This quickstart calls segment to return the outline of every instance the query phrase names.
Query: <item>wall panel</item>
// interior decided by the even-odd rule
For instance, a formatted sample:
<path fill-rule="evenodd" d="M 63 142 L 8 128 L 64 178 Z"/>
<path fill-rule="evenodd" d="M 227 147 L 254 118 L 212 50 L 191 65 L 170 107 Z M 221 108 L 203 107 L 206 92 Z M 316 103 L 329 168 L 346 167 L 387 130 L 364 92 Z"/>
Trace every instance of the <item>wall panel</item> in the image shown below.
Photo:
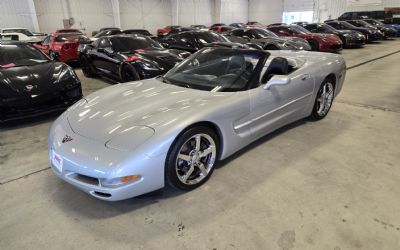
<path fill-rule="evenodd" d="M 30 30 L 34 30 L 34 26 L 32 20 L 31 13 L 29 8 L 28 1 L 24 0 L 14 1 L 16 0 L 0 0 L 0 28 L 13 27 L 19 27 L 26 28 Z"/>
<path fill-rule="evenodd" d="M 269 0 L 249 0 L 248 12 L 249 20 L 252 21 L 258 21 L 265 24 L 280 22 L 282 21 L 283 7 L 283 1 Z"/>

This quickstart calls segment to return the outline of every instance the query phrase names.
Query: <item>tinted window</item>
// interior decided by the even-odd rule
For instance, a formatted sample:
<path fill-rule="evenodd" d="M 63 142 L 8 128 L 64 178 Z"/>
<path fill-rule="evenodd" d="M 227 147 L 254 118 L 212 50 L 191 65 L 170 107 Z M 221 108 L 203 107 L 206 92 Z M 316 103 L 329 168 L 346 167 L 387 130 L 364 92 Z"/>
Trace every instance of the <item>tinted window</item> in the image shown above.
<path fill-rule="evenodd" d="M 76 29 L 68 29 L 64 30 L 59 30 L 59 33 L 82 33 L 80 30 Z"/>
<path fill-rule="evenodd" d="M 49 44 L 51 41 L 51 36 L 47 36 L 43 41 L 43 44 Z"/>
<path fill-rule="evenodd" d="M 156 48 L 162 48 L 162 46 L 156 42 L 149 38 L 144 36 L 139 36 L 131 37 L 127 36 L 125 37 L 114 37 L 110 38 L 113 50 L 117 52 L 125 53 L 129 53 L 135 50 L 141 49 Z"/>
<path fill-rule="evenodd" d="M 58 42 L 74 41 L 78 41 L 79 37 L 81 37 L 81 35 L 73 34 L 62 34 L 64 35 L 60 35 L 55 38 L 55 41 Z"/>
<path fill-rule="evenodd" d="M 98 45 L 98 48 L 109 48 L 111 47 L 111 43 L 110 42 L 107 38 L 102 38 L 104 39 L 101 39 Z"/>
<path fill-rule="evenodd" d="M 114 30 L 105 30 L 98 33 L 93 37 L 97 38 L 105 36 L 108 36 L 113 35 L 120 34 L 123 32 L 120 30 L 116 30 L 112 29 Z"/>
<path fill-rule="evenodd" d="M 21 44 L 17 45 L 6 45 L 4 44 L 0 46 L 0 67 L 4 67 L 8 68 L 10 67 L 25 66 L 29 66 L 41 63 L 48 62 L 49 60 L 44 54 L 34 47 L 30 45 Z"/>
<path fill-rule="evenodd" d="M 220 35 L 215 33 L 208 32 L 206 33 L 200 33 L 196 34 L 198 41 L 203 44 L 217 42 L 229 42 L 227 39 Z"/>

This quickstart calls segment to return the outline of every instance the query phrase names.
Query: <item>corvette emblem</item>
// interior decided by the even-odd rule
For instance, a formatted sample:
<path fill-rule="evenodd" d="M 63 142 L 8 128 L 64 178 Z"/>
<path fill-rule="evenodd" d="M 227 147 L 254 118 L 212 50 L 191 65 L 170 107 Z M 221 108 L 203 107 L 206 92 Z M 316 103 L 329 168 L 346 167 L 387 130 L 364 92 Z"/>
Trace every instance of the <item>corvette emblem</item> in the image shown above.
<path fill-rule="evenodd" d="M 33 85 L 26 85 L 25 88 L 26 91 L 30 92 L 34 87 Z"/>
<path fill-rule="evenodd" d="M 73 140 L 72 137 L 71 137 L 67 135 L 65 135 L 62 140 L 62 143 L 65 143 Z"/>

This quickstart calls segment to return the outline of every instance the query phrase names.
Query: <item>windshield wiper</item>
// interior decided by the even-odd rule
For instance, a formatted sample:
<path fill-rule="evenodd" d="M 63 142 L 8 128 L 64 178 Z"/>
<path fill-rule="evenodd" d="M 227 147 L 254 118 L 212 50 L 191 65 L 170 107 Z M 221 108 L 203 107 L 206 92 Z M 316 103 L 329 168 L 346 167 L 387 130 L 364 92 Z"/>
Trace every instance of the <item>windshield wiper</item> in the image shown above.
<path fill-rule="evenodd" d="M 188 84 L 182 83 L 172 82 L 164 77 L 165 76 L 159 76 L 159 78 L 163 79 L 161 80 L 162 82 L 167 84 L 174 85 L 187 88 L 193 88 Z"/>

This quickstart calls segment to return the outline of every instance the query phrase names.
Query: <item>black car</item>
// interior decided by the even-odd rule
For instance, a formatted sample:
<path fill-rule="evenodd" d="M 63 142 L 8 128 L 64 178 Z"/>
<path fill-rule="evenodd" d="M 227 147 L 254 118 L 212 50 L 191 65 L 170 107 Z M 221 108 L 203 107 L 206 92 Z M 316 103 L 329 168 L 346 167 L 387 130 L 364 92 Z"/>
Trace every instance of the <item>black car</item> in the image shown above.
<path fill-rule="evenodd" d="M 144 29 L 128 29 L 121 32 L 124 34 L 138 34 L 151 37 L 153 36 L 148 30 Z"/>
<path fill-rule="evenodd" d="M 250 28 L 246 29 L 236 29 L 224 34 L 231 42 L 244 43 L 251 43 L 256 44 L 267 50 L 312 50 L 309 44 L 306 40 L 299 38 L 283 38 L 279 37 L 274 33 L 268 30 L 263 29 L 259 28 Z"/>
<path fill-rule="evenodd" d="M 87 44 L 80 46 L 78 50 L 83 72 L 85 76 L 92 77 L 100 74 L 119 82 L 124 82 L 150 78 L 163 74 L 173 67 L 179 62 L 191 54 L 183 51 L 168 49 L 163 48 L 160 44 L 154 41 L 149 37 L 141 35 L 114 35 L 100 38 L 91 44 Z"/>
<path fill-rule="evenodd" d="M 94 36 L 93 35 L 94 40 L 99 39 L 97 38 L 108 36 L 120 34 L 123 34 L 123 31 L 120 29 L 106 29 L 108 30 L 104 30 L 99 32 Z"/>
<path fill-rule="evenodd" d="M 385 26 L 376 26 L 369 24 L 369 23 L 362 20 L 347 20 L 347 22 L 357 27 L 361 27 L 366 28 L 379 30 L 383 36 L 384 39 L 386 39 L 390 37 L 395 37 L 396 35 L 396 31 L 392 29 L 384 27 Z"/>
<path fill-rule="evenodd" d="M 374 29 L 365 28 L 361 27 L 357 27 L 345 21 L 341 21 L 329 20 L 324 22 L 334 28 L 338 30 L 352 30 L 360 32 L 366 37 L 367 42 L 378 41 L 376 40 L 381 40 L 383 36 L 382 35 L 378 30 Z"/>
<path fill-rule="evenodd" d="M 43 53 L 32 45 L 22 42 L 10 42 L 0 42 L 0 122 L 32 117 L 47 113 L 64 110 L 74 103 L 82 98 L 82 91 L 80 81 L 72 68 L 61 62 L 51 60 Z"/>
<path fill-rule="evenodd" d="M 362 21 L 363 21 L 374 27 L 375 27 L 383 33 L 386 38 L 392 37 L 396 37 L 397 35 L 397 29 L 395 28 L 396 26 L 392 28 L 388 27 L 383 23 L 377 20 L 371 19 L 362 19 Z"/>
<path fill-rule="evenodd" d="M 203 25 L 190 25 L 190 28 L 201 30 L 206 30 L 209 28 L 207 26 Z"/>
<path fill-rule="evenodd" d="M 231 26 L 235 28 L 246 28 L 247 27 L 246 24 L 242 23 L 232 23 L 228 26 Z"/>
<path fill-rule="evenodd" d="M 103 27 L 105 28 L 101 28 L 101 29 L 97 31 L 93 31 L 92 34 L 92 36 L 94 36 L 98 33 L 106 30 L 114 30 L 112 29 L 120 30 L 120 28 L 112 27 Z"/>
<path fill-rule="evenodd" d="M 213 24 L 209 27 L 210 31 L 213 27 L 218 26 L 226 26 L 226 24 L 224 23 L 215 23 Z"/>
<path fill-rule="evenodd" d="M 311 24 L 307 23 L 302 25 L 301 26 L 313 33 L 321 33 L 334 34 L 338 36 L 342 41 L 343 42 L 343 46 L 362 46 L 366 43 L 366 39 L 365 37 L 361 32 L 352 30 L 338 30 L 327 24 L 323 23 L 313 23 Z"/>
<path fill-rule="evenodd" d="M 222 33 L 230 31 L 235 29 L 237 28 L 230 26 L 226 26 L 227 25 L 223 26 L 213 26 L 210 30 L 218 33 Z"/>

